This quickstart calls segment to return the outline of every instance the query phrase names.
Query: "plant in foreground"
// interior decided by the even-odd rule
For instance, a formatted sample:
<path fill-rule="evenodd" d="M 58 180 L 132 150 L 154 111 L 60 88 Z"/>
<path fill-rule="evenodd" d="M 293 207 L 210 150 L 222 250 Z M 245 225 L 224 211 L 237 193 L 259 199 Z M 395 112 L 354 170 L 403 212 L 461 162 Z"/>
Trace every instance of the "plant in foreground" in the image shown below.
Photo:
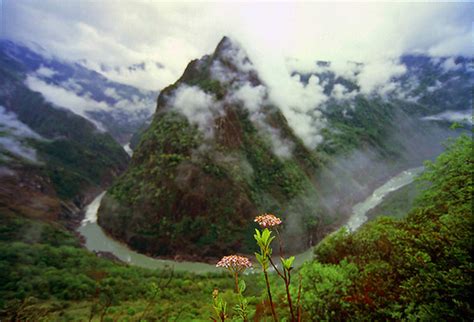
<path fill-rule="evenodd" d="M 226 269 L 233 275 L 235 282 L 235 290 L 237 294 L 239 291 L 239 286 L 238 275 L 244 271 L 248 268 L 253 267 L 249 259 L 245 257 L 236 255 L 232 255 L 228 256 L 224 256 L 216 265 L 216 267 L 222 267 Z"/>
<path fill-rule="evenodd" d="M 254 236 L 260 248 L 260 253 L 256 253 L 257 259 L 262 267 L 267 287 L 267 291 L 271 307 L 274 320 L 278 320 L 273 305 L 270 286 L 268 280 L 268 274 L 267 272 L 270 263 L 278 275 L 283 279 L 291 318 L 291 321 L 299 321 L 301 318 L 301 311 L 299 307 L 300 289 L 299 290 L 297 305 L 298 309 L 295 315 L 290 289 L 291 279 L 291 272 L 293 268 L 294 256 L 285 259 L 283 255 L 283 249 L 278 227 L 282 223 L 281 219 L 271 214 L 266 214 L 256 217 L 254 221 L 258 223 L 263 230 L 261 233 L 257 228 Z M 278 237 L 279 245 L 279 252 L 282 269 L 281 271 L 274 263 L 272 259 L 272 252 L 271 243 L 275 237 L 270 235 L 273 233 L 269 229 L 274 229 Z"/>
<path fill-rule="evenodd" d="M 212 296 L 213 296 L 213 307 L 218 319 L 221 321 L 225 321 L 227 317 L 227 311 L 226 313 L 227 308 L 227 304 L 219 295 L 218 289 L 214 289 Z M 217 318 L 212 320 L 217 321 Z"/>
<path fill-rule="evenodd" d="M 239 274 L 243 272 L 248 268 L 253 267 L 249 259 L 245 257 L 236 255 L 231 255 L 229 256 L 224 256 L 216 265 L 216 267 L 222 267 L 226 269 L 233 275 L 235 283 L 235 291 L 238 295 L 239 304 L 235 306 L 235 310 L 239 316 L 244 321 L 248 321 L 248 315 L 247 311 L 248 305 L 248 300 L 242 295 L 246 288 L 245 282 L 242 280 L 239 281 Z"/>
<path fill-rule="evenodd" d="M 275 322 L 279 320 L 278 319 L 273 301 L 268 272 L 271 265 L 279 276 L 284 280 L 289 310 L 290 311 L 291 321 L 301 321 L 301 315 L 300 299 L 301 295 L 301 278 L 298 290 L 298 297 L 296 305 L 297 309 L 295 313 L 290 291 L 291 277 L 291 272 L 293 268 L 294 256 L 285 259 L 283 255 L 282 243 L 278 229 L 278 226 L 282 224 L 281 219 L 271 214 L 262 214 L 253 220 L 261 226 L 262 231 L 256 229 L 254 237 L 261 251 L 255 253 L 257 259 L 262 269 L 264 275 L 269 303 L 270 303 L 272 316 Z M 238 275 L 251 266 L 250 261 L 245 257 L 234 255 L 223 257 L 215 266 L 226 268 L 234 276 L 235 284 L 235 291 L 238 295 L 239 299 L 239 303 L 235 309 L 239 316 L 244 321 L 248 321 L 247 308 L 248 301 L 242 295 L 246 288 L 244 280 L 239 281 Z M 275 229 L 279 242 L 280 259 L 282 266 L 281 270 L 275 265 L 272 259 L 272 251 L 271 244 L 275 237 L 270 229 Z M 226 317 L 225 310 L 226 304 L 222 300 L 218 298 L 218 294 L 215 290 L 214 301 L 214 308 L 219 318 L 224 321 Z"/>

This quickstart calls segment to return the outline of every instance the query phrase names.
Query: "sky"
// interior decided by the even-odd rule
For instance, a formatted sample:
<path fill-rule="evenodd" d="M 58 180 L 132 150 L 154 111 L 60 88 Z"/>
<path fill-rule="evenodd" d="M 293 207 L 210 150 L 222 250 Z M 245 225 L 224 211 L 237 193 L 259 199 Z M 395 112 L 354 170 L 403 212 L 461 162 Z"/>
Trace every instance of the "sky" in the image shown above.
<path fill-rule="evenodd" d="M 258 69 L 265 73 L 283 65 L 300 70 L 312 70 L 315 60 L 371 62 L 381 70 L 390 69 L 397 73 L 396 58 L 405 53 L 422 53 L 434 56 L 473 55 L 473 39 L 474 3 L 385 3 L 261 2 L 193 2 L 121 1 L 1 0 L 1 36 L 35 46 L 41 46 L 45 53 L 69 60 L 81 60 L 85 65 L 102 73 L 113 80 L 150 90 L 159 90 L 178 79 L 189 61 L 212 52 L 221 38 L 227 35 L 241 43 Z M 130 70 L 126 67 L 145 62 L 145 70 Z M 373 79 L 368 78 L 368 87 Z"/>

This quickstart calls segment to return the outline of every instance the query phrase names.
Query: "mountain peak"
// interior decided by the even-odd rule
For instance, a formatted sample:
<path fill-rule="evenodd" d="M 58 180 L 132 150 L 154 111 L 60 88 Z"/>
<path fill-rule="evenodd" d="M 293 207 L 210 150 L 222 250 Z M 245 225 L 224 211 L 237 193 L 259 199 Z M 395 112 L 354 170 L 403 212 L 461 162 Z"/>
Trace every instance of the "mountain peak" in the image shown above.
<path fill-rule="evenodd" d="M 246 52 L 238 41 L 236 41 L 226 36 L 224 36 L 218 44 L 214 52 L 213 57 L 214 60 L 220 60 L 223 62 L 234 64 L 238 63 L 237 60 L 242 62 L 250 63 L 249 59 Z"/>
<path fill-rule="evenodd" d="M 240 49 L 241 47 L 238 43 L 229 37 L 227 36 L 223 36 L 223 37 L 219 42 L 215 50 L 215 54 L 219 54 L 220 53 L 225 52 L 231 49 Z"/>

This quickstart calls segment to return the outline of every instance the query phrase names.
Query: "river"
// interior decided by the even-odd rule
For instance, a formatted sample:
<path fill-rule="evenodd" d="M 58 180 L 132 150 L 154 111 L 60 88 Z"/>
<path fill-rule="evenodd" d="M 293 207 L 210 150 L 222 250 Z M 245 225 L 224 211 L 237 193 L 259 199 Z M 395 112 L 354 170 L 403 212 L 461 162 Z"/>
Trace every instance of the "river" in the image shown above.
<path fill-rule="evenodd" d="M 109 252 L 121 260 L 132 265 L 153 269 L 157 269 L 171 267 L 176 271 L 185 271 L 199 273 L 217 272 L 223 271 L 210 264 L 195 262 L 177 261 L 152 258 L 129 249 L 126 245 L 117 241 L 106 235 L 102 229 L 97 223 L 97 214 L 100 203 L 105 193 L 104 191 L 92 201 L 85 209 L 85 217 L 77 231 L 85 238 L 85 246 L 88 250 L 95 251 Z M 410 184 L 414 180 L 416 176 L 422 172 L 423 167 L 419 167 L 406 170 L 388 180 L 387 182 L 378 188 L 365 200 L 353 206 L 351 215 L 345 226 L 351 231 L 357 230 L 361 225 L 367 221 L 366 213 L 371 209 L 381 203 L 384 197 L 406 185 Z M 306 251 L 296 256 L 294 266 L 298 267 L 308 260 L 312 259 L 313 249 L 311 248 Z"/>

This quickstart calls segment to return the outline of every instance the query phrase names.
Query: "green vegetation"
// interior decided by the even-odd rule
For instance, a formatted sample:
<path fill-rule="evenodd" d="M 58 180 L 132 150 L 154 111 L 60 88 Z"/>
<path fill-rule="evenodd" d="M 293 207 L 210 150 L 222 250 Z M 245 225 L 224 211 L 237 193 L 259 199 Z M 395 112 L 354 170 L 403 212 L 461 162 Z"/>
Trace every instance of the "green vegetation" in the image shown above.
<path fill-rule="evenodd" d="M 290 289 L 291 285 L 291 273 L 294 269 L 293 264 L 295 257 L 291 256 L 285 259 L 283 252 L 283 243 L 278 228 L 282 223 L 281 219 L 271 214 L 263 214 L 255 218 L 255 222 L 257 222 L 262 229 L 255 229 L 254 238 L 259 248 L 259 252 L 254 253 L 259 264 L 264 277 L 266 291 L 263 287 L 260 292 L 267 295 L 267 303 L 262 302 L 263 314 L 264 316 L 266 311 L 270 311 L 273 321 L 279 321 L 276 304 L 277 302 L 280 307 L 285 306 L 289 309 L 281 315 L 284 321 L 289 320 L 293 322 L 301 321 L 302 315 L 300 300 L 301 298 L 301 278 L 298 288 L 297 299 L 293 298 Z M 214 320 L 223 322 L 230 319 L 246 322 L 249 321 L 249 316 L 254 314 L 255 320 L 259 320 L 258 311 L 257 306 L 254 313 L 249 311 L 249 304 L 255 297 L 248 298 L 243 294 L 246 289 L 246 284 L 244 280 L 238 278 L 244 271 L 252 266 L 250 260 L 246 257 L 235 255 L 224 256 L 215 266 L 224 268 L 230 272 L 235 282 L 235 296 L 239 302 L 234 308 L 232 314 L 227 311 L 227 303 L 223 298 L 219 296 L 219 289 L 214 290 L 213 295 Z M 280 296 L 276 298 L 271 285 L 276 286 L 275 284 L 270 282 L 269 271 L 270 265 L 284 284 L 286 298 Z M 274 263 L 272 241 L 276 238 L 278 239 L 279 247 L 279 256 L 281 267 L 279 267 Z M 276 236 L 271 236 L 275 232 Z M 277 290 L 281 290 L 281 286 Z"/>
<path fill-rule="evenodd" d="M 359 96 L 354 103 L 355 107 L 351 108 L 345 104 L 341 105 L 331 105 L 328 109 L 327 115 L 331 123 L 331 130 L 325 130 L 325 140 L 318 149 L 321 152 L 331 155 L 338 153 L 345 153 L 350 152 L 356 148 L 361 148 L 369 146 L 379 151 L 381 155 L 387 158 L 399 157 L 400 151 L 397 150 L 398 146 L 395 146 L 386 139 L 395 127 L 394 120 L 398 109 L 394 105 L 384 102 L 380 99 L 369 99 Z"/>
<path fill-rule="evenodd" d="M 233 292 L 235 282 L 224 273 L 201 275 L 173 272 L 169 270 L 156 271 L 130 266 L 101 258 L 79 247 L 77 239 L 58 225 L 48 224 L 19 217 L 2 216 L 0 235 L 0 319 L 27 320 L 82 321 L 91 319 L 95 321 L 145 321 L 177 320 L 182 321 L 207 321 L 213 310 L 209 295 L 216 289 L 220 289 L 219 296 L 227 302 L 230 308 L 239 303 Z M 255 273 L 240 277 L 246 282 L 245 292 L 249 307 L 259 307 L 258 316 L 263 315 L 261 304 L 264 298 L 259 291 L 264 285 Z M 36 236 L 33 241 L 25 232 Z M 278 310 L 283 314 L 286 310 L 282 307 Z M 271 276 L 272 283 L 276 278 Z"/>
<path fill-rule="evenodd" d="M 262 106 L 262 117 L 279 135 L 291 150 L 291 157 L 283 157 L 276 154 L 271 132 L 263 130 L 253 119 L 248 110 L 239 103 L 229 103 L 226 97 L 232 86 L 212 78 L 211 67 L 215 61 L 237 72 L 241 72 L 226 56 L 220 54 L 219 47 L 214 54 L 191 62 L 179 80 L 161 91 L 158 101 L 157 111 L 149 127 L 141 134 L 130 167 L 111 187 L 99 211 L 99 224 L 109 233 L 139 251 L 155 255 L 174 255 L 216 257 L 232 252 L 252 253 L 256 249 L 250 234 L 256 226 L 250 220 L 259 213 L 272 212 L 293 217 L 294 226 L 305 225 L 303 237 L 300 231 L 285 231 L 286 238 L 298 238 L 302 243 L 292 245 L 291 253 L 300 251 L 343 215 L 345 210 L 335 209 L 324 204 L 325 194 L 331 194 L 343 204 L 353 202 L 348 194 L 347 181 L 356 188 L 362 184 L 370 186 L 404 166 L 404 153 L 401 142 L 389 139 L 392 132 L 397 132 L 396 121 L 401 108 L 377 98 L 357 97 L 353 104 L 332 102 L 324 114 L 330 124 L 323 132 L 324 140 L 314 151 L 309 150 L 295 134 L 279 109 L 270 105 Z M 175 111 L 169 104 L 177 88 L 184 85 L 199 87 L 221 103 L 222 114 L 215 117 L 212 139 L 201 133 L 197 126 Z M 328 173 L 337 161 L 351 156 L 356 151 L 371 151 L 374 160 L 388 165 L 383 173 L 372 174 L 369 162 L 357 170 L 358 182 L 354 183 L 354 169 L 341 169 L 344 173 L 328 179 Z M 257 75 L 250 74 L 249 78 L 259 83 Z"/>
<path fill-rule="evenodd" d="M 89 188 L 94 187 L 105 186 L 111 182 L 113 177 L 124 170 L 128 161 L 128 157 L 121 147 L 109 134 L 99 132 L 91 122 L 69 111 L 54 106 L 45 100 L 42 95 L 29 89 L 24 83 L 26 75 L 21 66 L 10 58 L 4 53 L 0 51 L 0 79 L 5 85 L 6 90 L 0 92 L 0 105 L 5 106 L 7 111 L 15 113 L 19 120 L 40 135 L 43 139 L 28 139 L 28 144 L 36 150 L 43 169 L 39 175 L 50 180 L 58 196 L 63 200 L 69 201 L 81 195 Z M 23 162 L 19 161 L 8 166 L 16 166 L 16 171 L 22 172 L 19 167 L 23 167 Z"/>
<path fill-rule="evenodd" d="M 368 211 L 367 215 L 369 219 L 374 219 L 378 216 L 382 215 L 397 218 L 403 218 L 412 208 L 415 204 L 416 197 L 420 194 L 422 189 L 417 181 L 415 181 L 387 195 L 381 203 L 372 209 Z"/>
<path fill-rule="evenodd" d="M 222 275 L 195 275 L 175 272 L 170 279 L 170 271 L 153 271 L 129 266 L 98 258 L 93 254 L 79 247 L 77 239 L 58 225 L 49 224 L 20 217 L 4 216 L 2 213 L 0 227 L 0 319 L 36 320 L 43 316 L 50 320 L 88 320 L 91 315 L 98 320 L 106 303 L 111 300 L 105 317 L 115 320 L 119 317 L 125 321 L 135 321 L 139 318 L 159 317 L 172 319 L 177 318 L 187 320 L 194 318 L 206 319 L 211 306 L 207 304 L 207 296 L 216 287 L 221 289 L 232 288 L 232 282 Z M 150 294 L 153 285 L 166 286 L 166 290 L 160 289 L 159 294 Z M 145 316 L 142 316 L 147 306 L 151 306 Z M 150 298 L 153 303 L 149 305 Z"/>
<path fill-rule="evenodd" d="M 471 306 L 473 267 L 471 253 L 473 238 L 472 221 L 473 167 L 471 138 L 463 136 L 433 163 L 428 163 L 422 178 L 427 185 L 420 195 L 416 205 L 404 219 L 378 218 L 351 235 L 343 229 L 327 237 L 315 250 L 316 260 L 306 263 L 300 270 L 292 270 L 291 277 L 301 275 L 303 320 L 416 320 L 472 320 L 474 313 Z M 142 269 L 100 258 L 79 247 L 76 238 L 56 224 L 33 220 L 3 211 L 0 223 L 0 319 L 77 321 L 82 320 L 126 321 L 155 320 L 207 321 L 217 305 L 220 310 L 225 301 L 227 315 L 238 314 L 237 307 L 246 309 L 248 319 L 262 320 L 271 318 L 264 279 L 258 274 L 241 274 L 238 280 L 244 280 L 246 287 L 239 283 L 245 298 L 234 295 L 235 281 L 226 274 L 199 275 Z M 281 319 L 290 317 L 286 290 L 277 274 L 268 274 L 276 314 Z M 298 296 L 297 278 L 293 277 L 294 282 L 289 290 L 294 300 Z M 217 296 L 213 303 L 211 295 Z"/>
<path fill-rule="evenodd" d="M 473 179 L 472 138 L 463 135 L 453 144 L 433 163 L 427 161 L 425 173 L 420 177 L 426 184 L 426 189 L 422 191 L 415 208 L 411 210 L 406 218 L 399 220 L 381 217 L 367 224 L 351 235 L 344 228 L 326 238 L 315 250 L 316 261 L 308 263 L 300 270 L 303 277 L 303 307 L 311 319 L 366 320 L 406 319 L 411 320 L 473 320 L 474 311 L 471 305 L 474 267 L 472 260 L 473 228 L 472 206 L 473 198 Z"/>

